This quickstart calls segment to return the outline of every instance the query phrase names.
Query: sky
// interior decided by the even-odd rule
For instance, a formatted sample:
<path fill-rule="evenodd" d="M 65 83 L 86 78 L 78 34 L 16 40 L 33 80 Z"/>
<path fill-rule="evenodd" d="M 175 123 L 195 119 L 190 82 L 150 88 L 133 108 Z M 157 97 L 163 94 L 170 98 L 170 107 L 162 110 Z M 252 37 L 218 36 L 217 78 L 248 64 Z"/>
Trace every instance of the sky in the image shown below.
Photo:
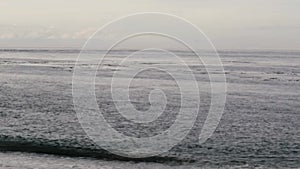
<path fill-rule="evenodd" d="M 217 49 L 266 49 L 289 50 L 300 50 L 300 0 L 195 0 L 121 0 L 111 0 L 107 1 L 101 0 L 28 0 L 24 1 L 18 0 L 0 0 L 0 48 L 80 48 L 86 41 L 96 30 L 112 20 L 135 13 L 142 12 L 160 12 L 167 13 L 184 18 L 198 27 L 209 37 Z M 131 46 L 133 48 L 140 44 L 136 44 Z"/>

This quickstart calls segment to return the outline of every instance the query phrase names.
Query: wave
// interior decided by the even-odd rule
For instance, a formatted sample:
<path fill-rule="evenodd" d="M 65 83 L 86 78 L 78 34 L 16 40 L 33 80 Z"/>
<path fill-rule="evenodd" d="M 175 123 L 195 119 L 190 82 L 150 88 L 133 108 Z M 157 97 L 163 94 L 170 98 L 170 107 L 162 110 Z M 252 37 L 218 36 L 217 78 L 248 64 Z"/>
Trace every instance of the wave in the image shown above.
<path fill-rule="evenodd" d="M 230 55 L 230 56 L 234 55 L 243 56 L 251 56 L 255 55 L 260 56 L 300 56 L 300 50 L 217 50 L 217 52 L 221 55 L 226 55 L 224 56 Z M 28 48 L 30 49 L 22 48 L 2 48 L 1 50 L 0 48 L 0 52 L 19 52 L 40 53 L 80 53 L 82 49 L 50 49 Z M 112 53 L 121 53 L 119 52 L 125 53 L 129 52 L 130 53 L 135 52 L 140 50 L 136 49 L 116 49 L 109 52 Z M 172 49 L 174 50 L 168 50 L 175 53 L 190 54 L 194 52 L 183 50 L 176 50 Z M 86 51 L 91 52 L 99 52 L 103 53 L 107 52 L 107 50 L 95 49 L 86 50 Z M 200 53 L 212 54 L 215 51 L 205 50 L 201 50 Z M 160 52 L 162 51 L 152 50 L 146 50 L 149 52 Z"/>
<path fill-rule="evenodd" d="M 182 162 L 189 163 L 194 162 L 193 160 L 181 159 L 174 157 L 156 156 L 144 158 L 129 158 L 116 155 L 109 152 L 103 149 L 99 148 L 96 149 L 92 148 L 76 146 L 70 146 L 67 140 L 49 140 L 41 138 L 31 138 L 29 139 L 18 136 L 14 137 L 12 136 L 0 135 L 0 151 L 4 152 L 7 151 L 18 152 L 37 153 L 57 155 L 61 156 L 78 157 L 87 157 L 99 159 L 112 160 L 128 161 L 143 162 L 150 162 L 165 163 L 172 162 L 172 164 L 177 164 L 175 163 L 181 164 Z"/>

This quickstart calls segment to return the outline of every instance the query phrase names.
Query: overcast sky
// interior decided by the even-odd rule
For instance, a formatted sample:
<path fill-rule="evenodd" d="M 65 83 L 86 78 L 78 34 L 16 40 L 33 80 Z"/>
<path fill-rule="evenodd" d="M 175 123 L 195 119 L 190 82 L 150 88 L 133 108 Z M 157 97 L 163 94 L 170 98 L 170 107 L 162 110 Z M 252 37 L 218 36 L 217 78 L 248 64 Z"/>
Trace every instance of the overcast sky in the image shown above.
<path fill-rule="evenodd" d="M 163 12 L 173 14 L 184 18 L 195 24 L 206 33 L 218 49 L 300 49 L 300 0 L 192 0 L 118 0 L 120 1 L 112 0 L 107 1 L 95 0 L 0 0 L 0 48 L 13 47 L 72 47 L 79 48 L 93 32 L 111 20 L 130 14 L 140 12 Z"/>

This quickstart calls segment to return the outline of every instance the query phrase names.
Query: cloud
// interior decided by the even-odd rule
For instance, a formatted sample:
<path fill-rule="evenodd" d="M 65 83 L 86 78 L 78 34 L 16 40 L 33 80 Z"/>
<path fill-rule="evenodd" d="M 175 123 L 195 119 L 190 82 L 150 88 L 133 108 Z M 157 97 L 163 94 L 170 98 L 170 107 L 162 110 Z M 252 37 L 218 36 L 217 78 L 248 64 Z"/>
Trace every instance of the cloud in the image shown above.
<path fill-rule="evenodd" d="M 0 39 L 51 39 L 86 39 L 96 31 L 96 28 L 92 28 L 90 27 L 81 29 L 81 30 L 77 30 L 70 31 L 72 30 L 65 31 L 57 29 L 53 26 L 52 26 L 45 28 L 36 28 L 22 27 L 10 26 L 6 25 L 6 26 L 0 28 Z"/>
<path fill-rule="evenodd" d="M 11 33 L 3 33 L 1 34 L 0 35 L 0 39 L 14 39 L 16 37 L 15 34 Z"/>
<path fill-rule="evenodd" d="M 58 34 L 58 37 L 56 38 L 67 39 L 86 39 L 92 35 L 92 34 L 98 29 L 89 27 L 78 31 L 71 31 L 65 32 Z"/>

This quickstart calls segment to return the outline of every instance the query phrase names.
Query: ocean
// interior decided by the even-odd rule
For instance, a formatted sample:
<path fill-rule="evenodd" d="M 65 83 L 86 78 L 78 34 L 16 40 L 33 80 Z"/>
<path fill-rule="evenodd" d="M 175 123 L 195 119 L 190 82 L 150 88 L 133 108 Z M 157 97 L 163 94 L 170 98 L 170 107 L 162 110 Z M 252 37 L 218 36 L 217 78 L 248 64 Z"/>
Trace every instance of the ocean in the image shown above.
<path fill-rule="evenodd" d="M 6 49 L 1 49 L 0 55 L 0 168 L 300 168 L 300 77 L 300 52 L 296 51 L 228 50 L 218 51 L 223 64 L 227 87 L 227 94 L 224 112 L 216 130 L 206 142 L 200 144 L 198 138 L 207 115 L 211 101 L 210 92 L 209 77 L 204 65 L 192 53 L 183 51 L 172 51 L 177 55 L 186 59 L 199 85 L 201 102 L 199 111 L 195 124 L 184 139 L 179 142 L 172 149 L 152 157 L 142 158 L 129 158 L 116 155 L 108 151 L 97 144 L 88 136 L 79 121 L 73 105 L 72 88 L 72 81 L 76 60 L 80 51 L 76 50 L 7 49 Z M 160 71 L 150 70 L 139 73 L 132 82 L 130 97 L 135 108 L 140 111 L 147 111 L 150 105 L 148 94 L 156 87 L 161 87 L 165 94 L 169 98 L 166 110 L 154 123 L 140 124 L 133 123 L 121 117 L 115 107 L 114 99 L 110 95 L 110 79 L 116 72 L 120 72 L 117 78 L 126 80 L 130 77 L 125 70 L 138 67 L 165 67 L 176 71 L 184 81 L 186 71 L 179 67 L 161 51 L 145 51 L 120 66 L 119 62 L 133 52 L 129 50 L 119 50 L 111 52 L 103 62 L 103 66 L 97 71 L 95 81 L 95 92 L 98 105 L 107 120 L 115 130 L 127 136 L 140 138 L 153 136 L 167 130 L 174 122 L 180 107 L 180 92 L 173 78 Z M 96 55 L 105 51 L 91 51 L 91 60 Z M 93 64 L 82 64 L 77 66 L 88 67 L 97 66 Z M 210 51 L 205 51 L 202 56 L 209 57 Z"/>

